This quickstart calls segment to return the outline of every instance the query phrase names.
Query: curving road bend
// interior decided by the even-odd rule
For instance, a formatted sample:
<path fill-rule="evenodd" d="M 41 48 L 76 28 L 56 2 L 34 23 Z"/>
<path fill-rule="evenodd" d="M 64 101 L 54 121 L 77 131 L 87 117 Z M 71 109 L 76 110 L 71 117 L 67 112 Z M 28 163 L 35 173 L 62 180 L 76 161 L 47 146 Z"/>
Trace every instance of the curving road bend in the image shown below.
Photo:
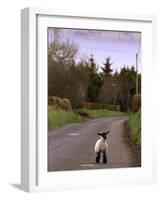
<path fill-rule="evenodd" d="M 125 117 L 107 117 L 105 118 L 93 119 L 82 123 L 72 124 L 66 125 L 62 127 L 55 129 L 51 130 L 48 135 L 48 171 L 62 171 L 71 170 L 94 169 L 114 168 L 133 167 L 137 167 L 141 164 L 136 160 L 130 147 L 125 140 L 124 135 L 124 122 L 129 118 Z M 102 164 L 102 159 L 100 164 L 96 164 L 95 161 L 94 145 L 99 137 L 96 133 L 105 131 L 110 129 L 111 133 L 107 137 L 108 145 L 109 147 L 107 155 L 107 164 Z"/>

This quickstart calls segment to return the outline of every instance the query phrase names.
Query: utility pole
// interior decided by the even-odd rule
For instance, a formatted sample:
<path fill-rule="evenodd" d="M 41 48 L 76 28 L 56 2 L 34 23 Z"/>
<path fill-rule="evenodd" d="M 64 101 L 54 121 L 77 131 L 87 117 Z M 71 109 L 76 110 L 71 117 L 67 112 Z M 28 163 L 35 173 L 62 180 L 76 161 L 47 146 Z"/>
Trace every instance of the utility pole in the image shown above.
<path fill-rule="evenodd" d="M 136 95 L 138 95 L 138 54 L 136 54 Z"/>

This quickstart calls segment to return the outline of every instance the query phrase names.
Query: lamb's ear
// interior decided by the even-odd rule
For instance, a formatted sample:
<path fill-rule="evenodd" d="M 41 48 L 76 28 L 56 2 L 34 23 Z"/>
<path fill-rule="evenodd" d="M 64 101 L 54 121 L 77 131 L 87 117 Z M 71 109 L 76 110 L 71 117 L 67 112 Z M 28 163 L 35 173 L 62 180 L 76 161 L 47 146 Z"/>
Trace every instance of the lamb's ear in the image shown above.
<path fill-rule="evenodd" d="M 97 135 L 101 136 L 101 133 L 97 133 Z"/>
<path fill-rule="evenodd" d="M 106 136 L 109 132 L 110 133 L 109 129 L 106 133 Z"/>

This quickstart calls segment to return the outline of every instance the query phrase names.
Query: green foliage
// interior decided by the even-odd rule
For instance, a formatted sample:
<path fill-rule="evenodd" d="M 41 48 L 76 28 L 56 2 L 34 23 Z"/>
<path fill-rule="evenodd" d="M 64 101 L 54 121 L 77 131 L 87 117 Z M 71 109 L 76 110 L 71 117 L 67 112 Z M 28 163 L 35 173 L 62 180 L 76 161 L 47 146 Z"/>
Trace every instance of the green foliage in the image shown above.
<path fill-rule="evenodd" d="M 78 60 L 79 46 L 75 42 L 62 38 L 61 31 L 57 29 L 53 29 L 54 38 L 52 42 L 48 44 L 48 96 L 56 96 L 69 99 L 73 108 L 77 108 L 83 106 L 83 102 L 86 101 L 90 102 L 113 105 L 120 105 L 120 110 L 126 112 L 127 110 L 131 110 L 133 95 L 135 94 L 136 86 L 136 73 L 135 67 L 123 66 L 119 72 L 111 73 L 113 72 L 111 58 L 108 56 L 102 66 L 98 66 L 96 63 L 93 55 L 90 57 L 83 57 Z M 139 92 L 141 95 L 141 76 L 139 73 L 138 76 Z M 102 71 L 98 70 L 99 67 Z"/>
<path fill-rule="evenodd" d="M 110 77 L 113 70 L 111 68 L 112 63 L 110 62 L 111 58 L 109 57 L 107 58 L 106 59 L 106 63 L 104 63 L 104 67 L 101 68 L 103 72 L 102 76 L 103 74 L 103 77 L 107 78 Z"/>
<path fill-rule="evenodd" d="M 88 111 L 90 111 L 88 109 L 84 108 L 78 108 L 74 110 L 74 113 L 83 117 L 91 118 L 90 117 L 92 116 L 90 116 Z"/>
<path fill-rule="evenodd" d="M 104 104 L 95 102 L 85 102 L 83 103 L 83 107 L 84 107 L 90 110 L 95 109 L 106 109 L 114 111 L 120 111 L 120 106 L 119 105 L 115 105 L 111 104 L 112 105 L 108 104 Z"/>
<path fill-rule="evenodd" d="M 58 109 L 60 110 L 53 108 L 55 107 L 49 106 L 48 107 L 48 129 L 59 127 L 63 125 L 72 123 L 81 122 L 83 121 L 83 119 L 80 115 L 76 115 L 75 113 L 71 111 L 72 112 L 68 112 Z"/>
<path fill-rule="evenodd" d="M 83 114 L 86 113 L 86 115 L 92 118 L 106 117 L 119 116 L 124 116 L 128 114 L 121 112 L 117 111 L 113 111 L 105 109 L 99 109 L 91 110 L 84 108 L 79 108 L 81 109 L 77 109 L 73 112 L 80 114 L 80 116 L 82 112 Z"/>
<path fill-rule="evenodd" d="M 141 144 L 141 111 L 139 108 L 139 111 L 135 113 L 130 115 L 129 122 L 130 129 L 133 135 L 136 140 L 137 145 L 138 144 Z"/>
<path fill-rule="evenodd" d="M 111 111 L 106 109 L 93 110 L 89 110 L 85 108 L 83 108 L 75 109 L 74 112 L 67 112 L 60 109 L 56 109 L 55 106 L 48 106 L 48 129 L 56 128 L 62 126 L 66 124 L 76 123 L 83 122 L 86 117 L 91 118 L 107 117 L 118 116 L 124 116 L 127 114 L 125 113 L 115 111 Z"/>
<path fill-rule="evenodd" d="M 100 74 L 99 74 L 93 57 L 90 58 L 90 63 L 87 68 L 88 79 L 87 92 L 87 100 L 93 102 L 98 102 L 99 98 L 99 91 L 102 84 L 102 80 Z"/>
<path fill-rule="evenodd" d="M 120 111 L 120 105 L 108 105 L 108 110 L 115 111 Z"/>
<path fill-rule="evenodd" d="M 119 104 L 120 106 L 120 110 L 124 112 L 125 112 L 130 109 L 131 111 L 132 98 L 135 93 L 136 81 L 136 72 L 134 67 L 129 68 L 124 66 L 119 73 L 117 72 L 116 72 L 112 75 L 107 77 L 107 75 L 105 78 L 102 86 L 100 90 L 100 102 L 104 104 L 114 104 L 112 105 Z M 141 83 L 141 75 L 138 76 L 139 82 L 139 91 L 140 93 Z"/>
<path fill-rule="evenodd" d="M 81 106 L 84 100 L 86 94 L 87 86 L 87 74 L 85 70 L 86 70 L 86 63 L 81 62 L 76 65 L 74 61 L 70 63 L 70 62 L 61 61 L 57 62 L 53 60 L 47 61 L 49 62 L 48 69 L 48 96 L 57 96 L 63 98 L 67 98 L 71 101 L 72 107 L 77 107 Z"/>
<path fill-rule="evenodd" d="M 116 111 L 112 111 L 104 109 L 99 109 L 101 110 L 89 110 L 88 112 L 91 117 L 95 118 L 99 117 L 103 117 L 118 116 L 123 116 L 127 114 L 125 113 Z"/>

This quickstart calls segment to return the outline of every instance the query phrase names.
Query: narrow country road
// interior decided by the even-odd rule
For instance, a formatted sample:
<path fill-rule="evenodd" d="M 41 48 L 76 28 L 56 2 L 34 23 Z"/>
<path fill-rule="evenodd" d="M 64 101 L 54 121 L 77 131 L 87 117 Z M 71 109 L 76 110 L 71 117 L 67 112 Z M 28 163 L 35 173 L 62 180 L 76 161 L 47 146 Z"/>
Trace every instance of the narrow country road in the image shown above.
<path fill-rule="evenodd" d="M 90 169 L 111 168 L 134 167 L 139 166 L 135 159 L 129 145 L 126 142 L 124 136 L 124 123 L 127 119 L 127 117 L 108 117 L 104 118 L 94 119 L 81 123 L 67 125 L 50 131 L 48 137 L 48 171 L 56 171 L 73 170 Z M 107 155 L 107 164 L 102 164 L 102 159 L 100 164 L 96 164 L 95 161 L 94 145 L 99 137 L 96 133 L 106 131 L 109 130 L 112 132 L 107 136 L 108 145 L 109 147 Z"/>

